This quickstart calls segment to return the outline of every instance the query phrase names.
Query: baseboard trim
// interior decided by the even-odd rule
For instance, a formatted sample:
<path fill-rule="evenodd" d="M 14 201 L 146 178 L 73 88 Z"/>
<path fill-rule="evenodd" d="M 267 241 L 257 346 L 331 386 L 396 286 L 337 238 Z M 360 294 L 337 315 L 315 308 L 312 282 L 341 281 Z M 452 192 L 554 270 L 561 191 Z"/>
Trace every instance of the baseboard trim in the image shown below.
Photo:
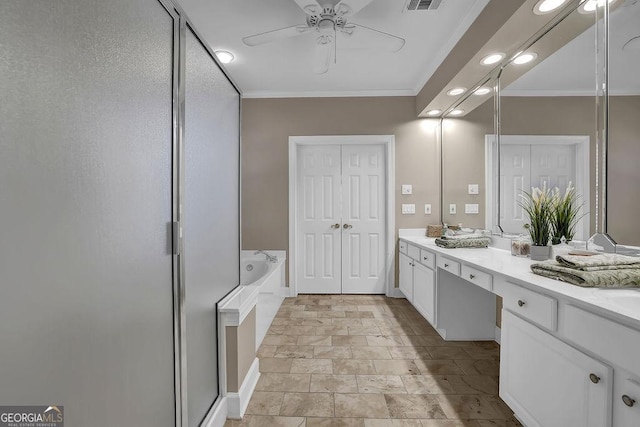
<path fill-rule="evenodd" d="M 494 338 L 496 343 L 501 344 L 501 328 L 497 326 L 495 328 L 495 336 Z"/>
<path fill-rule="evenodd" d="M 255 358 L 240 388 L 239 393 L 231 392 L 227 394 L 228 418 L 231 419 L 242 419 L 254 390 L 260 377 L 259 366 L 259 359 Z"/>
<path fill-rule="evenodd" d="M 227 419 L 228 413 L 228 402 L 226 397 L 221 397 L 214 405 L 205 419 L 201 425 L 203 427 L 223 427 Z"/>

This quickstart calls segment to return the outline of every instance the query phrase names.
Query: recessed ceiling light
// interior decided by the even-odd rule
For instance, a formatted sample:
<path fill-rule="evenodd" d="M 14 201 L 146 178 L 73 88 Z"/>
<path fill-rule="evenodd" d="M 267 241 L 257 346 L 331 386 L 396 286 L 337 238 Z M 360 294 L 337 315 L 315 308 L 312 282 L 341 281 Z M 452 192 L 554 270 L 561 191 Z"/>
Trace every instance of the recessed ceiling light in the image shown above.
<path fill-rule="evenodd" d="M 552 12 L 564 4 L 568 0 L 541 0 L 536 3 L 533 10 L 535 14 L 540 15 Z"/>
<path fill-rule="evenodd" d="M 499 62 L 505 57 L 505 53 L 494 53 L 484 57 L 481 61 L 482 66 L 483 65 L 491 65 L 495 64 Z"/>
<path fill-rule="evenodd" d="M 447 92 L 447 95 L 452 96 L 456 96 L 461 94 L 465 92 L 466 90 L 466 88 L 461 87 L 457 87 L 452 89 Z"/>
<path fill-rule="evenodd" d="M 596 8 L 604 6 L 605 2 L 605 0 L 587 0 L 585 1 L 583 0 L 578 10 L 581 13 L 593 13 L 596 9 Z M 609 5 L 610 4 L 612 3 L 616 0 L 608 0 Z"/>
<path fill-rule="evenodd" d="M 430 110 L 425 114 L 428 116 L 437 116 L 441 114 L 442 112 L 442 111 L 438 109 L 433 109 L 435 110 Z"/>
<path fill-rule="evenodd" d="M 531 52 L 524 52 L 526 53 L 521 53 L 516 56 L 513 60 L 513 63 L 519 65 L 525 64 L 532 61 L 536 58 L 537 58 L 537 53 Z"/>
<path fill-rule="evenodd" d="M 463 114 L 464 112 L 464 110 L 460 109 L 454 109 L 448 113 L 448 115 L 453 116 L 459 116 Z"/>
<path fill-rule="evenodd" d="M 474 94 L 479 96 L 484 95 L 492 91 L 490 90 L 492 89 L 485 87 L 480 87 L 474 91 Z"/>
<path fill-rule="evenodd" d="M 223 64 L 227 64 L 232 62 L 235 58 L 234 56 L 231 52 L 223 50 L 217 50 L 219 51 L 215 51 L 215 53 L 219 61 Z"/>

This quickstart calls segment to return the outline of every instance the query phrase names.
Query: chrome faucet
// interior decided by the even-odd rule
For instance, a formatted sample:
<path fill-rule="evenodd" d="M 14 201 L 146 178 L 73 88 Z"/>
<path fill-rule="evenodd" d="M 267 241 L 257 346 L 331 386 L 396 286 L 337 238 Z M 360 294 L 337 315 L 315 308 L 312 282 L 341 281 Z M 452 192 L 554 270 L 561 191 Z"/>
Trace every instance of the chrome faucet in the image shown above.
<path fill-rule="evenodd" d="M 258 250 L 254 252 L 254 255 L 260 254 L 264 254 L 265 255 L 268 262 L 276 263 L 278 260 L 279 259 L 275 256 L 268 253 L 263 250 Z"/>

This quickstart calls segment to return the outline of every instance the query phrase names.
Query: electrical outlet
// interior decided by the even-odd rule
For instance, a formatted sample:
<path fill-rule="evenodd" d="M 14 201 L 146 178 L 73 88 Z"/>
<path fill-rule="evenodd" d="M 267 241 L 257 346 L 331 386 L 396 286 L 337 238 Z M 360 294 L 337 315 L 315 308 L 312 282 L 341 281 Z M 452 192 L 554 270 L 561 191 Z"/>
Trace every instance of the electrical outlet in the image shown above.
<path fill-rule="evenodd" d="M 476 195 L 479 194 L 479 188 L 478 184 L 469 184 L 468 187 L 468 194 L 472 195 Z"/>
<path fill-rule="evenodd" d="M 465 213 L 468 214 L 478 214 L 479 212 L 479 205 L 477 204 L 465 204 Z"/>
<path fill-rule="evenodd" d="M 401 191 L 402 195 L 411 195 L 412 193 L 412 185 L 404 184 L 402 185 L 402 189 Z"/>
<path fill-rule="evenodd" d="M 402 204 L 402 214 L 415 214 L 415 204 Z"/>
<path fill-rule="evenodd" d="M 431 204 L 425 204 L 424 207 L 424 213 L 428 215 L 430 215 L 432 212 Z"/>
<path fill-rule="evenodd" d="M 449 207 L 449 213 L 452 214 L 456 214 L 457 212 L 457 208 L 456 204 L 450 204 Z"/>

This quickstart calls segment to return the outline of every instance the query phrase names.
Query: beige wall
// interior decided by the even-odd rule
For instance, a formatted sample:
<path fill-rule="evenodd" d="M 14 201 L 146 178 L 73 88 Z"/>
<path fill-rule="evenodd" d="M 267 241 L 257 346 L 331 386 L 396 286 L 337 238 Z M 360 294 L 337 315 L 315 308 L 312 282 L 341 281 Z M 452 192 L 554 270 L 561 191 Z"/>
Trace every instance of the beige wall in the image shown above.
<path fill-rule="evenodd" d="M 238 392 L 256 356 L 256 308 L 254 307 L 241 324 L 237 327 L 226 326 L 226 354 L 227 376 L 227 392 Z"/>
<path fill-rule="evenodd" d="M 244 249 L 265 249 L 288 250 L 288 136 L 333 135 L 395 135 L 396 154 L 395 199 L 396 229 L 424 227 L 430 223 L 439 223 L 439 163 L 435 130 L 425 130 L 421 124 L 424 120 L 416 119 L 415 97 L 377 97 L 373 98 L 302 98 L 280 99 L 243 99 L 242 130 L 242 229 Z M 416 203 L 416 215 L 401 215 L 401 203 Z M 400 196 L 401 184 L 413 184 L 413 195 Z M 424 203 L 432 203 L 432 212 L 429 216 L 424 214 Z"/>

